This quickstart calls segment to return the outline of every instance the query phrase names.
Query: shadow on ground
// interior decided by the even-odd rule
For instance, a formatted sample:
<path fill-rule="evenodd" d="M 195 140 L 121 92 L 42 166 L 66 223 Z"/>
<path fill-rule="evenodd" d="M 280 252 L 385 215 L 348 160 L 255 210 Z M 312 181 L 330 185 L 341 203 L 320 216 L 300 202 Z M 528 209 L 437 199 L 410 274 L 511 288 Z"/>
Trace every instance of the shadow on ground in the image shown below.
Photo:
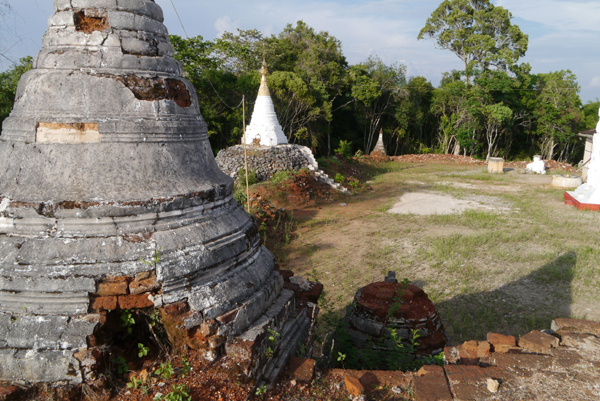
<path fill-rule="evenodd" d="M 568 252 L 522 278 L 491 291 L 460 295 L 446 301 L 435 304 L 443 319 L 446 331 L 452 346 L 469 340 L 485 340 L 488 332 L 493 332 L 521 336 L 534 329 L 549 329 L 553 319 L 571 316 L 571 285 L 577 260 L 577 252 Z"/>

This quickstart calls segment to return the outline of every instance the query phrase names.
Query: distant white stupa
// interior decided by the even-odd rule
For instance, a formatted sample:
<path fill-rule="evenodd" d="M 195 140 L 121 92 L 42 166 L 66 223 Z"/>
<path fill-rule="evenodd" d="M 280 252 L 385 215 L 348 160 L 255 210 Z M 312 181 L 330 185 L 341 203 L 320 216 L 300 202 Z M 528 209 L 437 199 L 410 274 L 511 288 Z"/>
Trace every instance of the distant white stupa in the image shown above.
<path fill-rule="evenodd" d="M 246 130 L 246 144 L 250 145 L 255 144 L 265 146 L 274 146 L 288 143 L 287 139 L 278 121 L 270 94 L 266 78 L 268 71 L 265 60 L 260 72 L 262 76 L 261 83 L 250 124 Z"/>

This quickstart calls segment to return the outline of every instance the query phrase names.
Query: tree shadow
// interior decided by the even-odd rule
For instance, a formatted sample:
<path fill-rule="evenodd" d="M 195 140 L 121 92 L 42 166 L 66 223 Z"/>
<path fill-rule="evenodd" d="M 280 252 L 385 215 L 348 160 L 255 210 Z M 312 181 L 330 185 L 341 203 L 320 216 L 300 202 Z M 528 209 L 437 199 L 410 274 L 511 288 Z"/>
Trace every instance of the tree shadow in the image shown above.
<path fill-rule="evenodd" d="M 577 253 L 572 251 L 562 255 L 528 275 L 491 291 L 459 295 L 449 300 L 435 304 L 442 318 L 451 345 L 470 340 L 485 340 L 488 332 L 493 332 L 517 336 L 523 335 L 532 330 L 549 329 L 553 319 L 571 316 L 571 286 L 577 261 Z"/>

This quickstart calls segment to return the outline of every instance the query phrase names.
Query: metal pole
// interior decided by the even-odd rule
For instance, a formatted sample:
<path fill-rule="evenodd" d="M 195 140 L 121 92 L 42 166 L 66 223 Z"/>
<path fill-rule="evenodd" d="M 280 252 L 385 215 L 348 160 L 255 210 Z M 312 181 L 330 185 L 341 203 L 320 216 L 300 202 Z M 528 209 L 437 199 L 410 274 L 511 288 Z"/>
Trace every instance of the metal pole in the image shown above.
<path fill-rule="evenodd" d="M 244 151 L 245 165 L 246 185 L 247 207 L 247 212 L 250 213 L 250 209 L 249 188 L 249 180 L 248 176 L 249 174 L 248 170 L 247 155 L 246 140 L 245 117 L 245 95 L 243 95 L 242 103 L 243 105 L 243 133 Z"/>

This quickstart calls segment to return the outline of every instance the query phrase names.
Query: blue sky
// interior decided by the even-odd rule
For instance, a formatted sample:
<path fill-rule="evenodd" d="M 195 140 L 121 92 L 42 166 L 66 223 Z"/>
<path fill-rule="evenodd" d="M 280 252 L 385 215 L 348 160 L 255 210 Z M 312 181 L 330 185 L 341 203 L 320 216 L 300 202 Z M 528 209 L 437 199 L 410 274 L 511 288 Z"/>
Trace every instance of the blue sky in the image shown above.
<path fill-rule="evenodd" d="M 361 62 L 370 55 L 377 55 L 388 63 L 400 62 L 408 66 L 408 75 L 423 75 L 437 86 L 443 72 L 463 68 L 458 58 L 448 51 L 436 49 L 432 41 L 417 41 L 416 37 L 430 14 L 442 0 L 349 0 L 345 1 L 283 0 L 214 0 L 210 1 L 188 0 L 173 0 L 189 36 L 201 35 L 206 39 L 212 40 L 222 32 L 257 28 L 267 35 L 279 33 L 287 24 L 302 20 L 317 30 L 325 30 L 342 41 L 345 56 L 351 64 Z M 583 103 L 600 97 L 600 0 L 493 0 L 494 4 L 507 8 L 514 16 L 513 23 L 519 25 L 523 32 L 530 35 L 529 48 L 526 57 L 520 60 L 532 64 L 534 74 L 565 69 L 571 69 L 578 78 Z M 17 15 L 0 23 L 0 46 L 10 59 L 16 60 L 26 55 L 35 55 L 41 46 L 41 38 L 46 28 L 46 22 L 52 11 L 52 0 L 9 0 Z M 169 0 L 155 0 L 165 11 L 165 23 L 171 34 L 185 35 Z M 11 62 L 1 59 L 0 69 L 7 69 Z"/>

